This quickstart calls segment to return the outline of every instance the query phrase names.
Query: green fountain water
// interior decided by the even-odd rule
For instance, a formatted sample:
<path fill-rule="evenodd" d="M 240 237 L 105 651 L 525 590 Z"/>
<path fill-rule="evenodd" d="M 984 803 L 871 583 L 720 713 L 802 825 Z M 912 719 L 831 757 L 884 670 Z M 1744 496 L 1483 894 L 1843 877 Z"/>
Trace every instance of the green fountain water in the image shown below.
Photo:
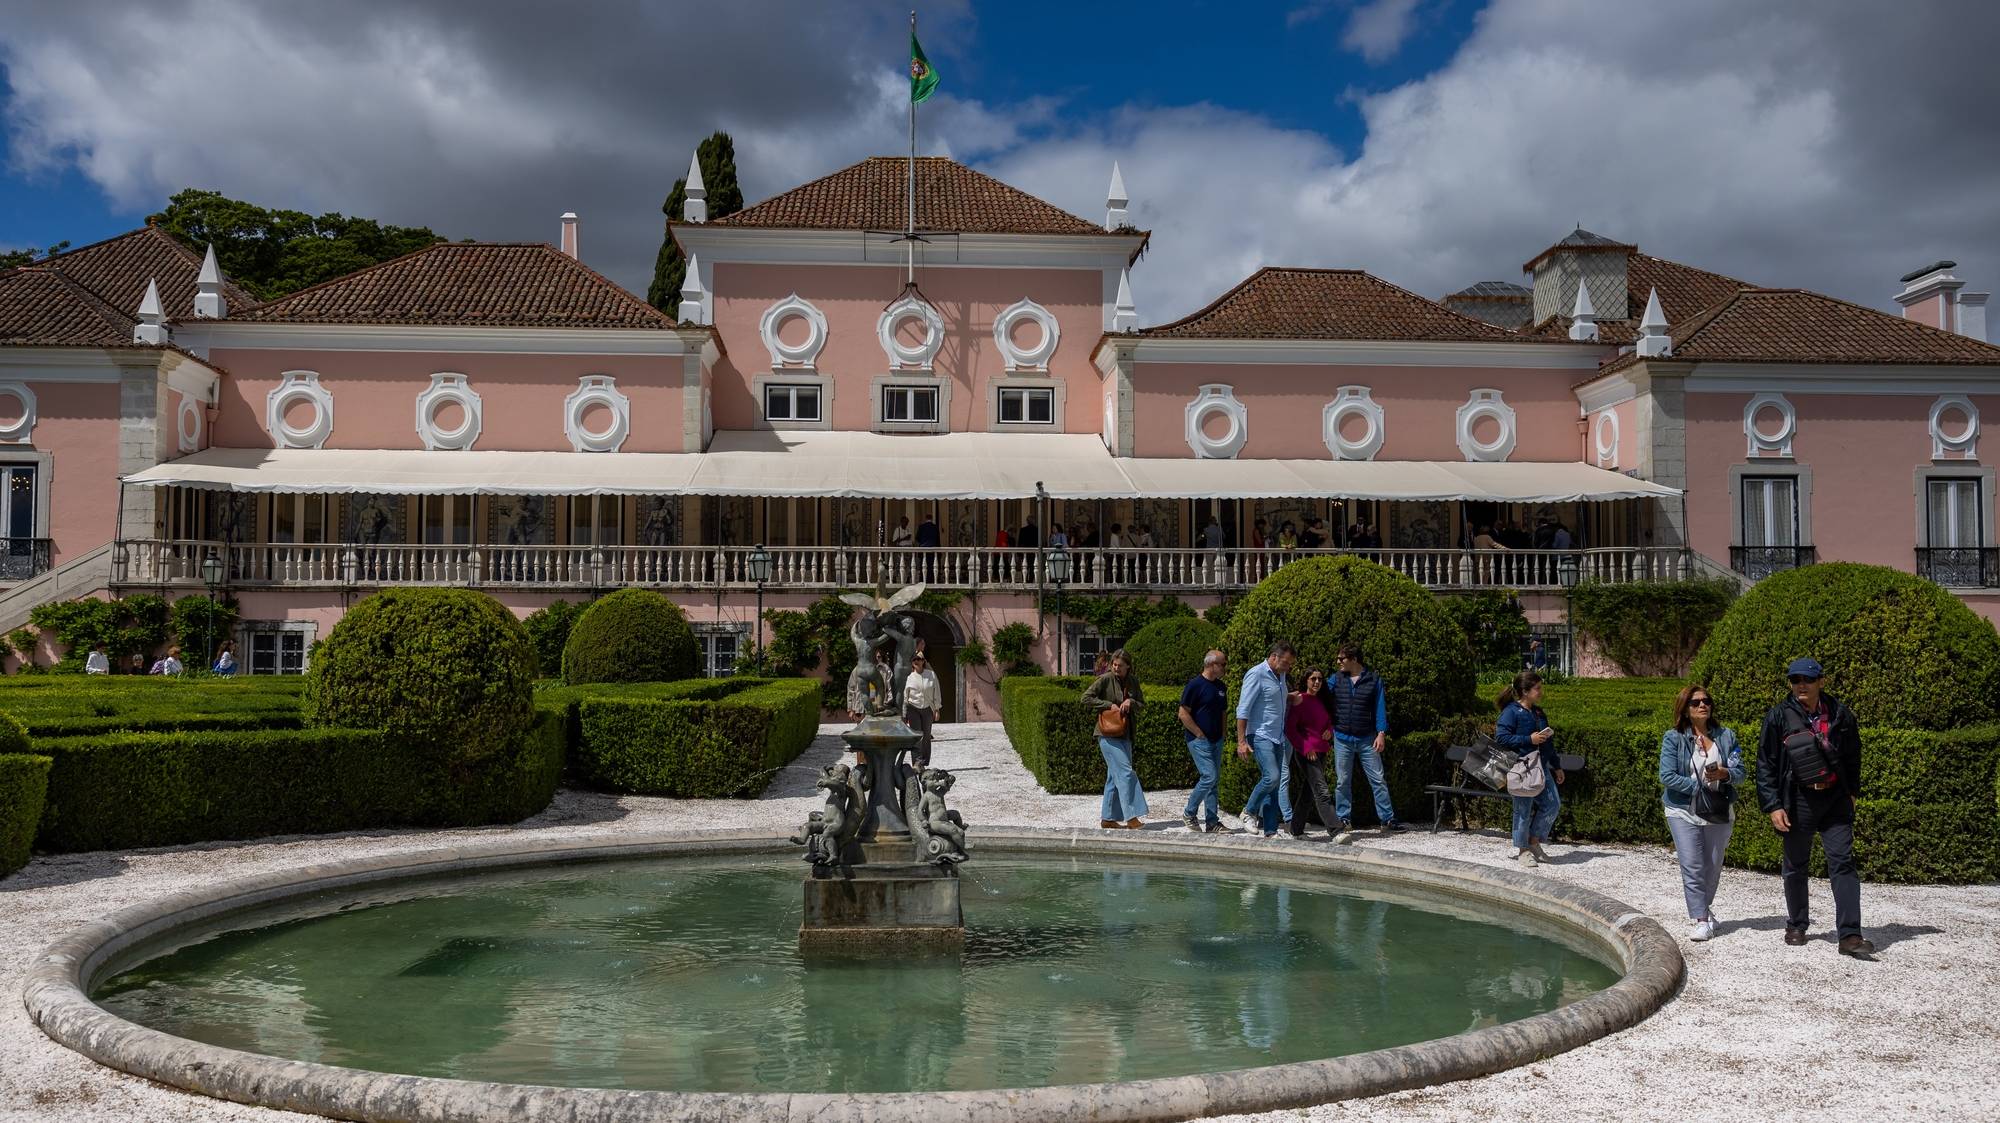
<path fill-rule="evenodd" d="M 1163 1077 L 1329 1057 L 1435 1038 L 1547 1011 L 1614 983 L 1614 970 L 1554 938 L 1263 871 L 1088 859 L 1058 861 L 986 856 L 965 872 L 963 953 L 866 959 L 807 956 L 798 949 L 800 863 L 762 859 L 675 859 L 587 865 L 392 888 L 393 898 L 321 899 L 321 916 L 249 919 L 109 979 L 94 996 L 109 1011 L 172 1034 L 262 1054 L 388 1072 L 515 1083 L 688 1091 L 858 1092 L 1016 1087 Z"/>

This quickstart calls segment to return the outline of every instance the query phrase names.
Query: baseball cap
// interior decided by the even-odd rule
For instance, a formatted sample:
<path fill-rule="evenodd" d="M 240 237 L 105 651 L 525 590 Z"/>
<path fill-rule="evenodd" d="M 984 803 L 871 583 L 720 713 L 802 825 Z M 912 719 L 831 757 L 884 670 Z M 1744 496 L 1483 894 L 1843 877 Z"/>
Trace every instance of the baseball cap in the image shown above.
<path fill-rule="evenodd" d="M 1787 677 L 1798 676 L 1817 679 L 1823 677 L 1823 669 L 1817 661 L 1809 657 L 1802 657 L 1792 661 L 1787 668 Z"/>

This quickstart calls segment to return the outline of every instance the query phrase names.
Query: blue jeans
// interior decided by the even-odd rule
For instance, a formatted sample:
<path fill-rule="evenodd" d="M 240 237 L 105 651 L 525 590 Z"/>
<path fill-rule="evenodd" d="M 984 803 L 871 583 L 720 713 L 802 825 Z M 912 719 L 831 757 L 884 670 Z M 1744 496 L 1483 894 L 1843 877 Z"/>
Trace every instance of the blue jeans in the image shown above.
<path fill-rule="evenodd" d="M 1356 738 L 1336 733 L 1334 739 L 1335 781 L 1334 812 L 1340 820 L 1350 820 L 1352 805 L 1350 785 L 1357 757 L 1372 791 L 1375 809 L 1380 822 L 1385 827 L 1396 820 L 1385 776 L 1382 755 L 1374 750 L 1372 738 Z"/>
<path fill-rule="evenodd" d="M 1184 809 L 1184 816 L 1196 816 L 1205 804 L 1207 824 L 1219 823 L 1219 803 L 1217 788 L 1223 745 L 1220 739 L 1193 738 L 1186 743 L 1199 777 Z"/>
<path fill-rule="evenodd" d="M 1144 816 L 1148 810 L 1147 802 L 1133 767 L 1133 741 L 1129 738 L 1112 738 L 1100 736 L 1098 742 L 1107 767 L 1107 777 L 1101 805 L 1101 821 L 1123 821 Z"/>
<path fill-rule="evenodd" d="M 1560 798 L 1554 778 L 1551 774 L 1542 792 L 1532 797 L 1513 796 L 1512 842 L 1516 849 L 1526 849 L 1533 840 L 1548 838 L 1560 807 Z"/>
<path fill-rule="evenodd" d="M 1279 818 L 1285 822 L 1293 819 L 1289 799 L 1290 747 L 1284 742 L 1271 743 L 1252 737 L 1249 742 L 1260 773 L 1259 781 L 1253 788 L 1246 803 L 1245 812 L 1246 818 L 1258 819 L 1268 804 L 1275 800 Z M 1266 822 L 1264 828 L 1268 834 L 1273 828 Z"/>

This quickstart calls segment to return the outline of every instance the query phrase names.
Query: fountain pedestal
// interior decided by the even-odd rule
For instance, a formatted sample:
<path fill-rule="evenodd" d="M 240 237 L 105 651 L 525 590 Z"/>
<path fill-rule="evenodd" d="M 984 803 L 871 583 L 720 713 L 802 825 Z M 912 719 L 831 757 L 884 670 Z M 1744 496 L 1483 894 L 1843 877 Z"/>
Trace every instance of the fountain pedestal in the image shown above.
<path fill-rule="evenodd" d="M 802 945 L 824 947 L 961 943 L 964 934 L 959 881 L 953 865 L 922 861 L 903 804 L 903 786 L 898 756 L 918 746 L 921 737 L 894 715 L 872 715 L 841 737 L 865 761 L 867 808 L 858 836 L 841 850 L 840 863 L 815 866 L 803 884 L 804 905 L 799 936 Z"/>

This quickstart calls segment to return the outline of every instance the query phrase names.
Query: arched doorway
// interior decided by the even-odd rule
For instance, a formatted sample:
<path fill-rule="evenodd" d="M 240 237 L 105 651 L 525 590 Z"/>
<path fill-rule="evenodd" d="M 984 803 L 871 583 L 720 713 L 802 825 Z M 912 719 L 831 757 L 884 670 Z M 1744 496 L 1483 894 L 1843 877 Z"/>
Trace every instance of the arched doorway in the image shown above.
<path fill-rule="evenodd" d="M 940 691 L 940 723 L 961 721 L 962 715 L 956 658 L 957 641 L 955 628 L 949 620 L 930 613 L 910 610 L 929 665 L 938 680 Z"/>

